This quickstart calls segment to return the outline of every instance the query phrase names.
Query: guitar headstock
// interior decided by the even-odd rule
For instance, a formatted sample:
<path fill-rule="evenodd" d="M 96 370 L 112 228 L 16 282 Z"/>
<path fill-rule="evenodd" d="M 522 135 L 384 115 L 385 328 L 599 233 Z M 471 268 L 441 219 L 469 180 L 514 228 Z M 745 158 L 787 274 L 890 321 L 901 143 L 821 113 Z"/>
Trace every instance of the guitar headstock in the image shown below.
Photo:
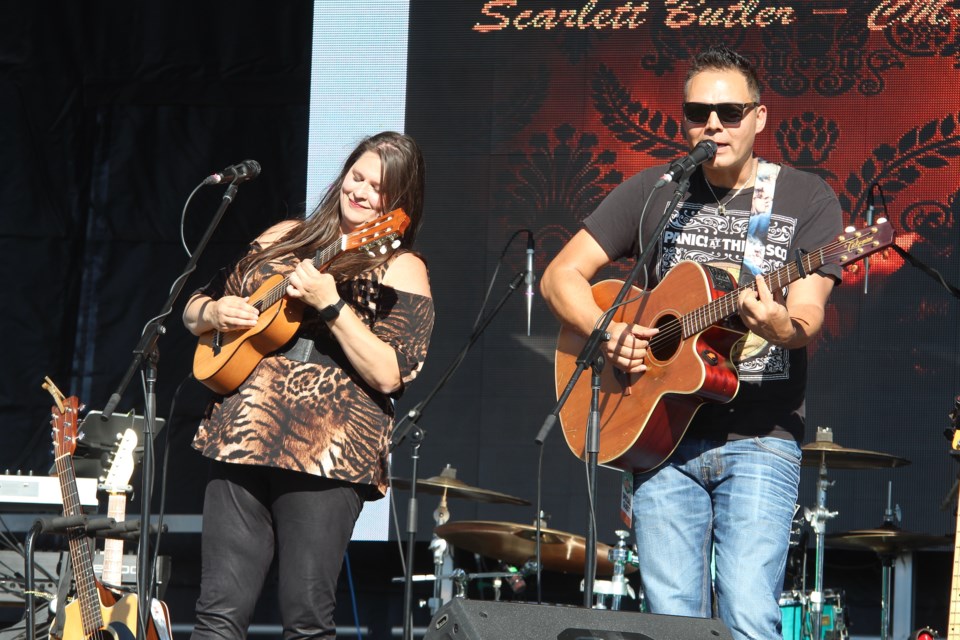
<path fill-rule="evenodd" d="M 859 229 L 849 229 L 837 238 L 836 242 L 824 248 L 825 253 L 829 250 L 832 260 L 825 257 L 825 262 L 835 262 L 842 266 L 868 256 L 892 244 L 894 239 L 894 228 L 885 218 L 880 218 L 875 223 Z"/>
<path fill-rule="evenodd" d="M 410 224 L 410 219 L 402 209 L 397 209 L 362 225 L 349 234 L 343 236 L 342 251 L 363 249 L 372 257 L 378 253 L 383 254 L 390 250 L 398 247 L 403 234 Z"/>
<path fill-rule="evenodd" d="M 54 444 L 55 456 L 58 458 L 64 455 L 73 455 L 78 437 L 79 412 L 83 408 L 77 397 L 73 396 L 66 398 L 49 377 L 45 377 L 43 388 L 49 392 L 53 398 L 55 403 L 51 408 L 51 414 L 52 436 Z"/>
<path fill-rule="evenodd" d="M 116 446 L 109 469 L 98 488 L 109 493 L 126 493 L 129 488 L 129 483 L 135 467 L 135 458 L 134 454 L 138 441 L 137 431 L 129 427 L 123 433 Z"/>

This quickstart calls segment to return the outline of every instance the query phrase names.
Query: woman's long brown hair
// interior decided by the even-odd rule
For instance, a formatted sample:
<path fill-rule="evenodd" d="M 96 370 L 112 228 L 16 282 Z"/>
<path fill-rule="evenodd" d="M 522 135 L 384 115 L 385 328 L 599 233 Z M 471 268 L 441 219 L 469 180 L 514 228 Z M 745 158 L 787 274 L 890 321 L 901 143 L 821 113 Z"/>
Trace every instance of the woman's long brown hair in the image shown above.
<path fill-rule="evenodd" d="M 363 140 L 346 159 L 338 179 L 330 185 L 317 208 L 267 248 L 243 258 L 237 266 L 242 273 L 248 273 L 282 256 L 292 254 L 301 259 L 312 258 L 318 249 L 326 246 L 340 237 L 340 191 L 347 173 L 365 152 L 377 153 L 381 161 L 380 191 L 382 214 L 401 207 L 410 219 L 410 224 L 403 236 L 403 245 L 408 248 L 412 246 L 422 218 L 424 190 L 424 163 L 421 151 L 414 140 L 409 135 L 388 131 L 376 134 Z M 372 269 L 389 259 L 389 255 L 371 257 L 360 251 L 341 254 L 326 270 L 338 280 L 350 278 Z"/>

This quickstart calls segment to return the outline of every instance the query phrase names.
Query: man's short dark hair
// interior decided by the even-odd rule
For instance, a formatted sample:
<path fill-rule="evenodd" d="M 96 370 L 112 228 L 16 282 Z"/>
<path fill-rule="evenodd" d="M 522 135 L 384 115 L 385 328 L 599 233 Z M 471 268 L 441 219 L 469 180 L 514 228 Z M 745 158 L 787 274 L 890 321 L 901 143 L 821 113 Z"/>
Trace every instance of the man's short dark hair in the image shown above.
<path fill-rule="evenodd" d="M 747 58 L 721 44 L 711 46 L 695 55 L 692 59 L 685 83 L 685 92 L 692 77 L 701 72 L 708 70 L 735 70 L 743 74 L 747 81 L 749 91 L 754 101 L 760 101 L 760 90 L 757 70 Z"/>

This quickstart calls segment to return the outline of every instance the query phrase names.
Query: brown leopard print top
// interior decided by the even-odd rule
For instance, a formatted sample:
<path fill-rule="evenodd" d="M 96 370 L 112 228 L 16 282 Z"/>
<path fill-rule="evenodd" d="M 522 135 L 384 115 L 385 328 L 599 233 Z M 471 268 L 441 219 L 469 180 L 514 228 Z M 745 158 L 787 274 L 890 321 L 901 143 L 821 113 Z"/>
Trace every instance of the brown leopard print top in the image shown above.
<path fill-rule="evenodd" d="M 355 370 L 325 324 L 309 307 L 297 337 L 314 341 L 311 356 L 294 360 L 282 354 L 286 347 L 264 358 L 236 391 L 212 401 L 192 443 L 204 456 L 226 462 L 277 467 L 376 487 L 381 497 L 387 491 L 386 458 L 394 414 L 393 402 L 401 392 L 388 396 L 370 387 Z M 341 296 L 378 337 L 395 349 L 404 384 L 415 379 L 426 357 L 434 321 L 434 308 L 431 298 L 396 290 L 380 283 L 389 265 L 384 265 L 338 285 Z M 245 280 L 237 270 L 215 279 L 199 291 L 216 299 L 224 295 L 251 295 L 264 280 L 275 273 L 289 273 L 297 261 L 291 258 L 270 265 Z"/>

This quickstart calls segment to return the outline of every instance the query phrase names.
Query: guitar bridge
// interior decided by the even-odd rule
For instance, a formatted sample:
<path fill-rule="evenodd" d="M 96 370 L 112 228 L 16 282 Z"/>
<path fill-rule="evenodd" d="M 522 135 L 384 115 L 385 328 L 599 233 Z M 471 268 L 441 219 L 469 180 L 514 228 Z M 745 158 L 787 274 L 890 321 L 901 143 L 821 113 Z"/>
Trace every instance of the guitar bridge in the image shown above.
<path fill-rule="evenodd" d="M 215 331 L 211 345 L 214 356 L 218 356 L 222 349 L 222 333 L 218 331 Z"/>

